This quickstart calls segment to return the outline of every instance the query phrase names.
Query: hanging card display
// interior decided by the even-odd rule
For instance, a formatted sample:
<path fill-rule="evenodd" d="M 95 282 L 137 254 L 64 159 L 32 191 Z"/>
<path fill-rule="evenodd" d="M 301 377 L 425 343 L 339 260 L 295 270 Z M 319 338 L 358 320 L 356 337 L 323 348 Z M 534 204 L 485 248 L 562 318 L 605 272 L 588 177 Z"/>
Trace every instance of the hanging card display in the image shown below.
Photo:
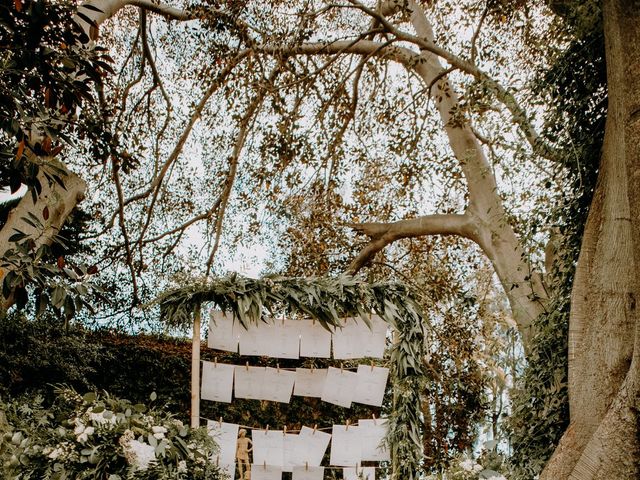
<path fill-rule="evenodd" d="M 235 365 L 221 364 L 204 361 L 202 367 L 201 398 L 207 400 L 230 403 L 232 399 L 233 383 Z"/>

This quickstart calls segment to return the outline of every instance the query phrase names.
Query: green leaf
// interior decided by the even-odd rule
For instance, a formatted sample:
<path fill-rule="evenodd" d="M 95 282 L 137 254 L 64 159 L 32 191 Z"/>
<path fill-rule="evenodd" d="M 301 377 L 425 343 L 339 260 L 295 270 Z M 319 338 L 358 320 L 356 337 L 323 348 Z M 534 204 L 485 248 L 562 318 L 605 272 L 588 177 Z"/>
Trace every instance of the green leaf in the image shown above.
<path fill-rule="evenodd" d="M 18 242 L 28 237 L 27 236 L 25 233 L 19 232 L 10 236 L 8 240 L 10 241 L 8 242 Z"/>
<path fill-rule="evenodd" d="M 51 297 L 51 301 L 52 305 L 56 308 L 61 308 L 65 301 L 66 296 L 66 292 L 64 288 L 60 286 L 56 286 L 53 291 Z"/>
<path fill-rule="evenodd" d="M 96 401 L 97 397 L 96 393 L 94 392 L 87 392 L 83 397 L 84 402 L 87 403 L 92 403 Z"/>

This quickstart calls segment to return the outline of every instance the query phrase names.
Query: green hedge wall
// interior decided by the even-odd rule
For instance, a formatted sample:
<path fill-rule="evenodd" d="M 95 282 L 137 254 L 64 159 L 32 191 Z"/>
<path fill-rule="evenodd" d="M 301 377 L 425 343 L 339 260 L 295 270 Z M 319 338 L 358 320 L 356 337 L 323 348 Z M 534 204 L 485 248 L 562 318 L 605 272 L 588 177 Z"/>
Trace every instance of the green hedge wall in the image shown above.
<path fill-rule="evenodd" d="M 111 394 L 136 402 L 147 403 L 150 393 L 156 391 L 158 402 L 165 403 L 170 411 L 183 421 L 188 422 L 190 403 L 191 342 L 183 340 L 153 335 L 134 335 L 108 330 L 93 331 L 74 326 L 66 332 L 57 322 L 45 319 L 33 321 L 15 313 L 0 321 L 0 396 L 6 399 L 27 393 L 39 393 L 53 400 L 52 384 L 68 384 L 79 391 L 104 390 Z M 206 418 L 216 419 L 223 417 L 224 421 L 253 426 L 296 429 L 303 425 L 324 427 L 333 424 L 381 415 L 381 409 L 355 405 L 348 410 L 311 398 L 293 397 L 290 404 L 249 400 L 236 400 L 231 404 L 201 401 L 201 415 Z M 246 358 L 211 350 L 202 344 L 202 360 L 213 361 L 215 356 L 220 363 L 246 364 Z M 280 360 L 280 367 L 311 366 L 325 368 L 329 362 L 305 360 Z M 276 360 L 252 357 L 248 359 L 251 365 L 276 365 Z M 345 368 L 357 365 L 344 362 Z"/>

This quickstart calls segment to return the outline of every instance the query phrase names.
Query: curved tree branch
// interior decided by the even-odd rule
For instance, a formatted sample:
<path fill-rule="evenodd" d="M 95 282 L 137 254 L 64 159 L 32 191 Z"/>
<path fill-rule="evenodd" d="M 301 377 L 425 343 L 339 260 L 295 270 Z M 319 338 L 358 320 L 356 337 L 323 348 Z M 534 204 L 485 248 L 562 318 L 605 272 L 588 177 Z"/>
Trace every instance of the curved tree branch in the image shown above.
<path fill-rule="evenodd" d="M 179 9 L 163 3 L 156 3 L 150 0 L 89 0 L 78 7 L 78 11 L 85 17 L 91 20 L 97 26 L 115 15 L 118 11 L 126 6 L 136 6 L 143 9 L 163 16 L 169 19 L 181 21 L 185 21 L 192 20 L 196 18 L 193 13 L 186 10 Z M 95 35 L 89 35 L 94 27 L 80 16 L 76 16 L 74 19 L 90 37 L 95 38 Z"/>
<path fill-rule="evenodd" d="M 194 109 L 188 122 L 169 156 L 160 169 L 158 173 L 151 182 L 148 188 L 125 199 L 123 203 L 125 207 L 132 203 L 149 197 L 149 195 L 154 194 L 154 199 L 151 206 L 148 210 L 145 226 L 139 238 L 138 242 L 143 241 L 144 233 L 149 224 L 154 204 L 165 176 L 171 166 L 177 159 L 180 155 L 198 119 L 199 119 L 211 96 L 222 86 L 223 82 L 236 66 L 246 57 L 251 53 L 248 49 L 237 54 L 221 72 L 217 76 Z M 105 231 L 113 227 L 117 215 L 117 211 L 112 214 L 110 219 L 106 226 Z"/>
<path fill-rule="evenodd" d="M 515 97 L 498 82 L 472 62 L 466 60 L 435 44 L 433 39 L 422 35 L 419 31 L 430 29 L 426 24 L 426 19 L 419 5 L 413 0 L 407 2 L 408 8 L 413 17 L 418 35 L 413 35 L 403 31 L 388 21 L 387 16 L 401 10 L 397 2 L 386 2 L 379 11 L 374 10 L 355 0 L 348 0 L 355 8 L 362 11 L 378 21 L 387 31 L 395 36 L 398 40 L 411 43 L 423 50 L 428 51 L 447 61 L 451 65 L 485 83 L 492 89 L 498 99 L 510 112 L 514 121 L 520 128 L 535 153 L 550 160 L 557 160 L 558 154 L 542 140 L 530 120 L 526 112 L 519 104 Z"/>
<path fill-rule="evenodd" d="M 276 78 L 280 74 L 283 64 L 279 63 L 261 88 L 256 96 L 250 104 L 240 122 L 238 133 L 232 154 L 230 160 L 229 169 L 225 183 L 225 186 L 219 200 L 219 207 L 215 224 L 215 240 L 208 259 L 206 267 L 206 276 L 210 274 L 213 264 L 220 242 L 222 234 L 222 226 L 234 183 L 241 154 L 249 132 L 249 128 L 257 112 L 260 108 L 262 104 L 268 88 L 273 84 Z"/>
<path fill-rule="evenodd" d="M 428 235 L 457 235 L 475 240 L 472 218 L 466 214 L 433 214 L 410 219 L 406 219 L 391 223 L 366 223 L 350 225 L 355 231 L 368 236 L 371 240 L 351 263 L 348 269 L 349 273 L 354 274 L 371 261 L 374 256 L 385 247 L 391 243 L 404 238 L 418 237 Z"/>

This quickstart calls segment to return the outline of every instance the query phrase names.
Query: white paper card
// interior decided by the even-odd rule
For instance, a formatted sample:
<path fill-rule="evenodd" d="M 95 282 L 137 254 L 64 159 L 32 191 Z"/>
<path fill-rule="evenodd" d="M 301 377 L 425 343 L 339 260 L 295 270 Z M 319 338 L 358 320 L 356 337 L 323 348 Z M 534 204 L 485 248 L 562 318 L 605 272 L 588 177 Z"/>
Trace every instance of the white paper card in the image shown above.
<path fill-rule="evenodd" d="M 284 436 L 283 431 L 273 430 L 252 430 L 253 454 L 253 462 L 259 466 L 263 466 L 266 462 L 266 466 L 278 466 L 281 472 L 284 461 Z"/>
<path fill-rule="evenodd" d="M 299 455 L 304 447 L 298 434 L 284 434 L 284 449 L 283 472 L 292 472 L 294 466 L 302 465 Z"/>
<path fill-rule="evenodd" d="M 388 368 L 363 365 L 359 365 L 357 372 L 357 382 L 352 401 L 363 404 L 375 406 L 381 406 L 382 404 L 389 372 Z"/>
<path fill-rule="evenodd" d="M 238 330 L 233 328 L 234 323 L 232 314 L 225 314 L 224 312 L 216 311 L 212 311 L 210 317 L 208 335 L 208 347 L 210 348 L 237 353 L 238 349 Z"/>
<path fill-rule="evenodd" d="M 270 352 L 270 346 L 269 342 L 264 340 L 271 334 L 272 322 L 268 323 L 260 321 L 257 324 L 251 323 L 246 330 L 238 321 L 237 331 L 239 336 L 239 354 L 245 356 L 268 356 Z"/>
<path fill-rule="evenodd" d="M 345 318 L 342 323 L 342 327 L 338 327 L 332 337 L 333 345 L 333 353 L 335 359 L 354 359 L 362 357 L 362 347 L 363 339 L 370 331 L 362 319 L 358 319 L 358 323 L 354 318 Z"/>
<path fill-rule="evenodd" d="M 375 467 L 349 467 L 343 469 L 343 480 L 375 480 Z"/>
<path fill-rule="evenodd" d="M 361 357 L 383 358 L 386 342 L 388 324 L 380 317 L 376 315 L 370 316 L 371 329 L 365 327 L 365 329 L 362 334 L 363 336 L 361 340 Z"/>
<path fill-rule="evenodd" d="M 361 445 L 359 439 L 359 432 L 358 427 L 354 426 L 338 425 L 333 425 L 332 432 L 332 436 L 330 460 L 330 465 L 337 466 L 358 466 L 361 460 Z"/>
<path fill-rule="evenodd" d="M 318 322 L 314 322 L 311 320 L 303 320 L 298 322 L 300 334 L 300 356 L 303 357 L 330 358 L 331 352 L 331 332 L 326 329 Z"/>
<path fill-rule="evenodd" d="M 251 473 L 251 480 L 282 480 L 282 466 L 267 465 L 261 464 L 252 464 Z"/>
<path fill-rule="evenodd" d="M 357 373 L 339 369 L 329 366 L 321 397 L 322 401 L 349 408 L 351 405 L 357 379 Z"/>
<path fill-rule="evenodd" d="M 215 454 L 215 462 L 220 465 L 227 465 L 235 463 L 237 442 L 239 427 L 237 424 L 233 424 L 208 420 L 207 424 L 208 434 L 212 436 L 219 448 L 219 452 Z"/>
<path fill-rule="evenodd" d="M 309 428 L 310 427 L 303 426 L 299 434 L 301 449 L 297 456 L 301 463 L 306 465 L 308 463 L 309 466 L 320 466 L 329 444 L 331 438 L 331 434 Z"/>
<path fill-rule="evenodd" d="M 207 400 L 230 403 L 232 398 L 234 369 L 234 365 L 212 363 L 212 362 L 203 361 L 202 369 L 201 398 Z"/>
<path fill-rule="evenodd" d="M 358 425 L 360 436 L 361 447 L 362 453 L 361 452 L 362 461 L 390 461 L 390 454 L 386 445 L 384 445 L 384 439 L 387 433 L 388 427 L 387 419 L 365 419 L 359 420 Z"/>
<path fill-rule="evenodd" d="M 314 466 L 316 467 L 308 466 L 298 466 L 293 468 L 293 473 L 292 480 L 324 480 L 324 467 Z"/>
<path fill-rule="evenodd" d="M 299 396 L 303 396 L 321 398 L 327 375 L 327 369 L 312 369 L 296 368 L 295 375 L 295 381 L 293 395 Z"/>
<path fill-rule="evenodd" d="M 263 337 L 262 341 L 266 344 L 265 347 L 266 355 L 273 358 L 299 359 L 300 336 L 299 321 L 284 319 L 286 320 L 276 320 L 275 323 L 260 328 L 263 333 Z"/>
<path fill-rule="evenodd" d="M 235 388 L 234 391 L 235 398 L 255 399 L 258 400 L 262 399 L 262 394 L 265 372 L 265 367 L 255 367 L 235 366 L 234 375 Z"/>
<path fill-rule="evenodd" d="M 263 400 L 267 400 L 284 403 L 289 403 L 293 391 L 296 374 L 292 371 L 267 367 L 264 376 L 261 395 Z"/>

